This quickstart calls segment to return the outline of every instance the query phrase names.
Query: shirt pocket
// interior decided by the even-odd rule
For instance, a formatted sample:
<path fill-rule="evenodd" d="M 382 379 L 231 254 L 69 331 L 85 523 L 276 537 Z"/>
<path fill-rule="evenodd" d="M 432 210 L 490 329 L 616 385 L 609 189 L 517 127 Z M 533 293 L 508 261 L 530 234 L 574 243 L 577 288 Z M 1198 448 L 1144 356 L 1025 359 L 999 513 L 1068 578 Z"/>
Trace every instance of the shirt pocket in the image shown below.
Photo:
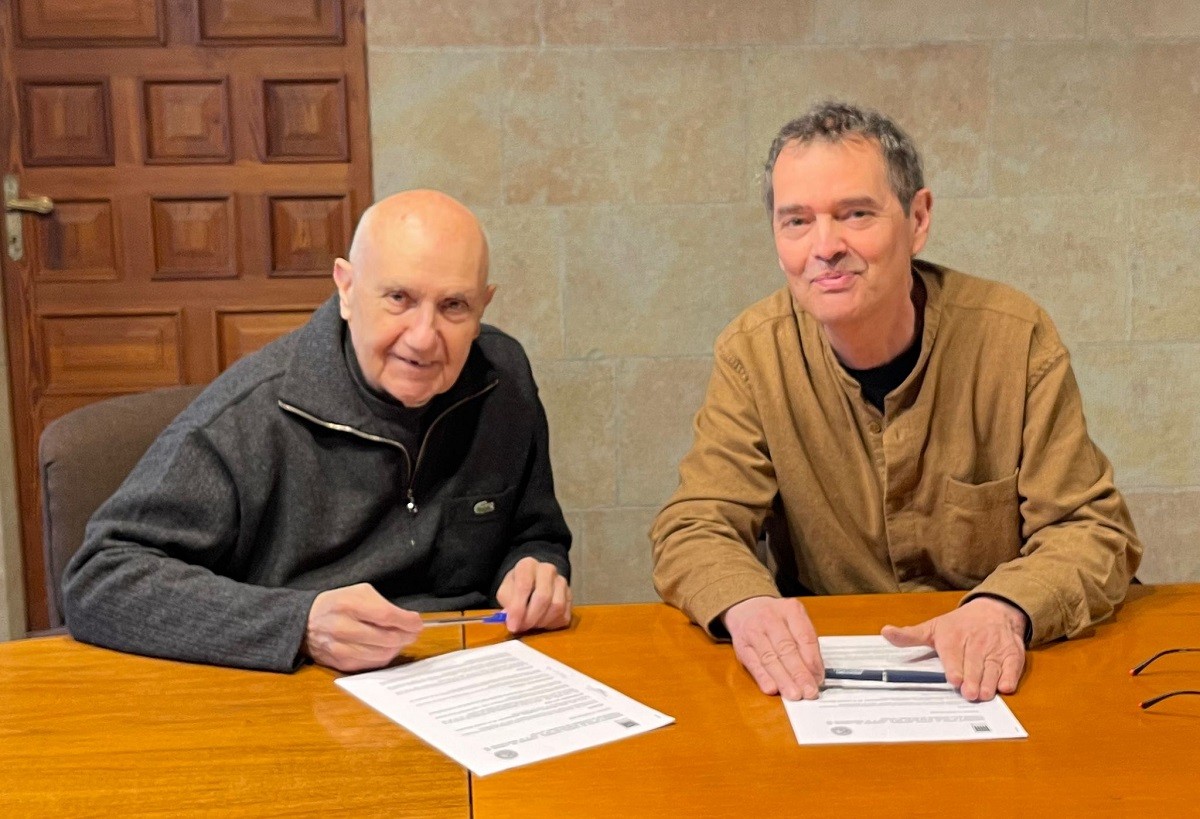
<path fill-rule="evenodd" d="M 475 494 L 450 498 L 443 507 L 442 526 L 434 552 L 430 575 L 434 593 L 440 596 L 454 596 L 473 591 L 489 594 L 502 557 L 509 549 L 509 531 L 516 488 L 511 487 L 499 493 Z"/>
<path fill-rule="evenodd" d="M 940 574 L 957 588 L 971 588 L 987 577 L 1001 564 L 1018 557 L 1020 553 L 1020 517 L 1017 487 L 1018 476 L 1015 471 L 1010 476 L 978 484 L 971 484 L 948 476 L 945 482 L 939 525 L 942 546 L 941 555 L 935 557 L 940 567 Z"/>

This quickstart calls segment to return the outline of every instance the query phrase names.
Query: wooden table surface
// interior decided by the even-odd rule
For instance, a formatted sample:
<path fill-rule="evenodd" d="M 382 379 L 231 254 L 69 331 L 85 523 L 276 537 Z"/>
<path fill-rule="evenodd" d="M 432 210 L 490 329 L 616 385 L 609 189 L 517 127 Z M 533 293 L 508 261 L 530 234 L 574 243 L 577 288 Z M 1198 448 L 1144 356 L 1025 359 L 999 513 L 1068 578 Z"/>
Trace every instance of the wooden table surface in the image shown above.
<path fill-rule="evenodd" d="M 461 767 L 336 687 L 336 673 L 310 665 L 291 675 L 225 669 L 131 656 L 79 644 L 64 636 L 0 643 L 0 815 L 4 817 L 162 815 L 359 815 L 383 817 L 469 817 L 468 775 Z M 409 653 L 416 658 L 461 648 L 462 627 L 427 629 Z"/>
<path fill-rule="evenodd" d="M 1161 648 L 1200 644 L 1200 585 L 1135 587 L 1119 614 L 1084 638 L 1032 650 L 1020 690 L 1005 700 L 1029 733 L 1029 739 L 956 743 L 799 747 L 779 699 L 761 695 L 726 645 L 715 644 L 674 609 L 659 605 L 582 608 L 571 631 L 527 637 L 528 644 L 677 719 L 676 724 L 639 737 L 471 781 L 475 819 L 646 816 L 736 817 L 813 815 L 906 817 L 913 816 L 1079 817 L 1090 816 L 1200 817 L 1200 697 L 1178 698 L 1143 712 L 1137 703 L 1167 689 L 1200 688 L 1200 654 L 1162 659 L 1140 677 L 1130 678 L 1129 669 Z M 805 601 L 819 634 L 877 633 L 885 623 L 910 624 L 952 609 L 959 593 L 811 598 Z M 467 629 L 468 646 L 494 640 L 494 633 L 473 625 Z"/>
<path fill-rule="evenodd" d="M 1148 815 L 1157 818 L 1200 815 L 1200 697 L 1180 698 L 1143 713 L 1137 703 L 1161 691 L 1200 687 L 1200 655 L 1166 658 L 1139 678 L 1129 678 L 1128 668 L 1164 647 L 1200 644 L 1200 585 L 1136 587 L 1116 617 L 1084 638 L 1033 650 L 1019 692 L 1006 700 L 1031 736 L 1026 740 L 888 745 L 799 747 L 779 700 L 759 694 L 726 645 L 715 644 L 678 612 L 659 604 L 581 607 L 570 630 L 525 637 L 528 644 L 676 718 L 676 724 L 639 737 L 478 779 L 333 685 L 335 673 L 310 666 L 291 676 L 221 669 L 122 655 L 57 637 L 0 644 L 0 816 L 351 814 L 394 817 L 726 817 L 843 813 L 924 816 L 1070 817 Z M 805 602 L 821 634 L 875 633 L 885 622 L 914 623 L 954 607 L 957 593 L 814 598 Z M 462 628 L 428 630 L 410 654 L 417 658 L 455 649 L 463 643 Z M 503 639 L 496 627 L 467 626 L 470 646 Z"/>

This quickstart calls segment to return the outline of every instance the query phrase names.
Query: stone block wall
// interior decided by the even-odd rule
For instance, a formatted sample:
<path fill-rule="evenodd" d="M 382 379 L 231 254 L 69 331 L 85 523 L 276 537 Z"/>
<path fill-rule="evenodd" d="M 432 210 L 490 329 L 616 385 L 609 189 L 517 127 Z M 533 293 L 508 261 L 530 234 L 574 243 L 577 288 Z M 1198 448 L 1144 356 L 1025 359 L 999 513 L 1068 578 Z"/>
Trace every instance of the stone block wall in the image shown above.
<path fill-rule="evenodd" d="M 922 149 L 935 202 L 929 259 L 1011 283 L 1043 303 L 1071 347 L 1093 435 L 1112 460 L 1148 549 L 1141 577 L 1152 582 L 1200 580 L 1200 96 L 1200 3 L 1186 0 L 510 0 L 368 0 L 369 69 L 376 194 L 428 185 L 458 196 L 479 213 L 492 239 L 497 296 L 486 318 L 522 339 L 531 354 L 548 413 L 559 493 L 577 537 L 577 600 L 588 603 L 652 600 L 647 526 L 676 483 L 675 465 L 691 443 L 691 419 L 704 391 L 714 336 L 740 309 L 782 284 L 758 190 L 758 172 L 775 129 L 819 98 L 844 97 L 886 110 L 913 134 Z"/>

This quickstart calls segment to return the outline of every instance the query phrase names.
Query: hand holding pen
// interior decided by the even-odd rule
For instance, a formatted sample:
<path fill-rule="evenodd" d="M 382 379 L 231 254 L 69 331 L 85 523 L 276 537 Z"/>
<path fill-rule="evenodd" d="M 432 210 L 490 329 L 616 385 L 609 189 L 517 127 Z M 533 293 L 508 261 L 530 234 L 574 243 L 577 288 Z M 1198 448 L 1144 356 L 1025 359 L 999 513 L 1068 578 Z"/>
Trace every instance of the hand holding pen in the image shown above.
<path fill-rule="evenodd" d="M 425 627 L 457 625 L 474 623 L 489 624 L 502 624 L 506 622 L 507 616 L 505 611 L 490 613 L 492 614 L 459 616 L 422 621 Z"/>

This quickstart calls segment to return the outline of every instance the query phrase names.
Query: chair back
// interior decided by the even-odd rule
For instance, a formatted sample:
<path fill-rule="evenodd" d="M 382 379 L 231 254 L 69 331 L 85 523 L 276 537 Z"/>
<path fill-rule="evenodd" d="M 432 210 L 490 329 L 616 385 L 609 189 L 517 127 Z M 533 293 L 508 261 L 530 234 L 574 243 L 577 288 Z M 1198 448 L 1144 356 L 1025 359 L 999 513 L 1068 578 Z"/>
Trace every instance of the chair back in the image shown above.
<path fill-rule="evenodd" d="M 49 621 L 51 629 L 63 626 L 61 582 L 63 570 L 82 543 L 86 524 L 97 508 L 114 493 L 158 435 L 203 390 L 203 385 L 186 385 L 105 399 L 72 411 L 50 423 L 42 433 L 39 448 L 39 472 L 41 484 L 43 527 L 43 548 Z"/>

